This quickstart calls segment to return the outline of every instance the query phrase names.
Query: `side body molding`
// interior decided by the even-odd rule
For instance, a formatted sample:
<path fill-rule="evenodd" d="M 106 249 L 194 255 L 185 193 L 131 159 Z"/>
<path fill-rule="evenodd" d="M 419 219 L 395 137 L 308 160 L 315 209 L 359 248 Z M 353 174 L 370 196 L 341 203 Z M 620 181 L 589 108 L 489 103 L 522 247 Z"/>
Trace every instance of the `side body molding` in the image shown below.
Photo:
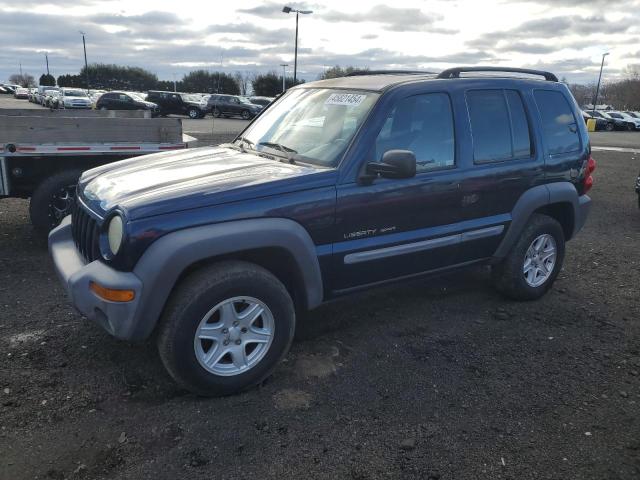
<path fill-rule="evenodd" d="M 574 220 L 574 235 L 582 226 L 587 215 L 580 208 L 580 198 L 573 183 L 567 182 L 557 182 L 544 185 L 540 185 L 527 190 L 518 200 L 511 213 L 512 221 L 503 239 L 493 257 L 502 258 L 506 256 L 524 228 L 527 222 L 534 211 L 542 207 L 555 203 L 569 203 L 573 206 Z"/>
<path fill-rule="evenodd" d="M 145 312 L 140 312 L 139 332 L 137 336 L 144 339 L 153 330 L 168 298 L 179 277 L 185 269 L 197 262 L 212 257 L 260 248 L 271 247 L 282 248 L 290 254 L 296 263 L 302 280 L 308 308 L 314 308 L 323 302 L 323 283 L 314 243 L 304 228 L 299 224 L 291 220 L 279 218 L 265 218 L 229 222 L 191 228 L 171 233 L 160 238 L 150 246 L 138 262 L 133 273 L 143 281 L 142 303 Z"/>

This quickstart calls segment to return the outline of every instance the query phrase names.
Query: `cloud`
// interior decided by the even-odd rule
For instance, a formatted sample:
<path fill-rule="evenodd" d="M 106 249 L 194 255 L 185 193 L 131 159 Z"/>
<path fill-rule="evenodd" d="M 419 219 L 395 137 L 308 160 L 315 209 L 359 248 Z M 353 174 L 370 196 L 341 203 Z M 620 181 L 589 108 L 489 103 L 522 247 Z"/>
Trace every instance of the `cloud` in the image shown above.
<path fill-rule="evenodd" d="M 255 7 L 243 9 L 238 9 L 237 12 L 257 16 L 264 18 L 281 18 L 285 14 L 282 10 L 285 5 L 298 10 L 316 10 L 323 7 L 316 4 L 307 4 L 295 2 L 293 3 L 288 3 L 285 1 L 281 2 L 267 2 Z"/>
<path fill-rule="evenodd" d="M 413 31 L 430 31 L 434 33 L 455 33 L 455 30 L 443 29 L 432 26 L 436 22 L 442 20 L 442 16 L 434 13 L 429 14 L 425 13 L 419 8 L 397 8 L 380 4 L 373 6 L 368 12 L 346 13 L 332 10 L 327 12 L 321 13 L 320 17 L 327 22 L 371 22 L 380 23 L 385 30 L 398 32 Z"/>

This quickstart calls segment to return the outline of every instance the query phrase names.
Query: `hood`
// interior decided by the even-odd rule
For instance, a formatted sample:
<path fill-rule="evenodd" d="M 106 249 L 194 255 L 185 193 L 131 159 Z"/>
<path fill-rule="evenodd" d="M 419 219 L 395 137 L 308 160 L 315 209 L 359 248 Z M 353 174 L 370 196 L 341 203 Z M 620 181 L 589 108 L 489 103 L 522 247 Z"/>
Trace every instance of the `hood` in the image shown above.
<path fill-rule="evenodd" d="M 332 185 L 336 180 L 336 170 L 302 165 L 294 165 L 223 147 L 206 147 L 201 148 L 167 152 L 142 156 L 105 165 L 84 173 L 79 182 L 79 194 L 92 210 L 101 215 L 117 207 L 125 212 L 130 221 L 150 216 L 213 205 Z"/>

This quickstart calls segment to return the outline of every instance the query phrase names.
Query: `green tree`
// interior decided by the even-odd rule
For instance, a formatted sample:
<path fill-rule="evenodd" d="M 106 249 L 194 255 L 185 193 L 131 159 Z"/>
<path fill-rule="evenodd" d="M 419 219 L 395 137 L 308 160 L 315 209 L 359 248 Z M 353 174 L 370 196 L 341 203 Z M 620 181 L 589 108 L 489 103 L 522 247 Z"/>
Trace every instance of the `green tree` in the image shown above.
<path fill-rule="evenodd" d="M 64 74 L 66 75 L 60 75 L 57 80 L 57 85 L 61 87 L 67 87 L 86 88 L 86 82 L 85 78 L 78 75 Z"/>
<path fill-rule="evenodd" d="M 47 74 L 42 74 L 40 78 L 39 79 L 39 85 L 44 86 L 54 86 L 56 85 L 56 81 L 53 75 Z"/>
<path fill-rule="evenodd" d="M 262 75 L 258 75 L 252 80 L 252 84 L 254 95 L 272 97 L 276 96 L 282 93 L 282 83 L 283 77 L 274 71 Z M 285 84 L 286 89 L 291 88 L 294 84 L 293 77 L 286 77 Z M 304 80 L 298 79 L 297 84 L 304 83 Z"/>
<path fill-rule="evenodd" d="M 234 76 L 220 72 L 210 72 L 203 70 L 198 70 L 187 73 L 183 78 L 181 82 L 182 88 L 184 92 L 211 93 L 219 93 L 236 95 L 240 94 L 240 87 Z"/>

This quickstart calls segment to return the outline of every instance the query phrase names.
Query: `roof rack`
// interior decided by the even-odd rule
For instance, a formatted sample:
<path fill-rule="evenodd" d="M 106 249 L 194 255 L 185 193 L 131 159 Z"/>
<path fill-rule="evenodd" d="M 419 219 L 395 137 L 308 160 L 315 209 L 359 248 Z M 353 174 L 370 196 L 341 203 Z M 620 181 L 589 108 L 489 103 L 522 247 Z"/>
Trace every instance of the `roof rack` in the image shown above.
<path fill-rule="evenodd" d="M 411 75 L 435 75 L 437 72 L 425 71 L 399 70 L 356 70 L 349 73 L 345 76 L 352 76 L 375 75 L 396 75 L 400 74 Z"/>
<path fill-rule="evenodd" d="M 437 78 L 445 79 L 454 78 L 460 78 L 460 73 L 471 72 L 502 72 L 519 73 L 543 76 L 546 81 L 558 82 L 558 78 L 552 73 L 545 71 L 519 68 L 499 67 L 456 67 L 454 68 L 447 69 L 438 74 Z"/>

